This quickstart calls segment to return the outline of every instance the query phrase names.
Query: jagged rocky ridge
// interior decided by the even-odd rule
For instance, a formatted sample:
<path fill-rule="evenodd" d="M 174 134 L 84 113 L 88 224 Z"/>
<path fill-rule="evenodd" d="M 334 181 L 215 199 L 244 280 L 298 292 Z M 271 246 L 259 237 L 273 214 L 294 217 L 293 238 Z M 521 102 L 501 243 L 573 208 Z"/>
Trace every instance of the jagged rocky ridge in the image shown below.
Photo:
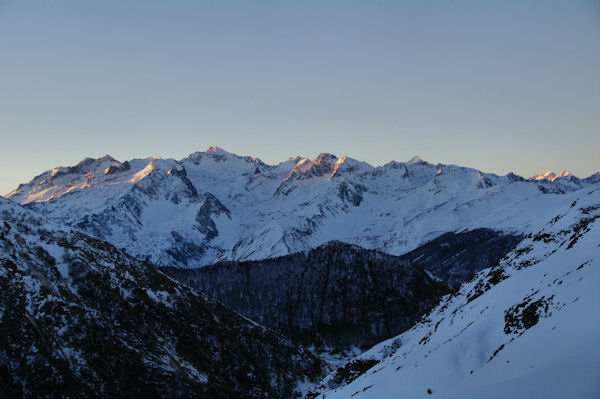
<path fill-rule="evenodd" d="M 374 250 L 367 250 L 357 246 L 334 241 L 312 250 L 260 261 L 224 262 L 196 269 L 162 268 L 168 275 L 221 301 L 227 306 L 264 325 L 307 345 L 336 350 L 346 350 L 352 346 L 367 347 L 407 329 L 442 295 L 449 291 L 445 285 L 434 280 L 419 267 L 415 267 L 397 257 Z"/>
<path fill-rule="evenodd" d="M 224 260 L 252 260 L 269 258 L 314 248 L 332 240 L 338 240 L 399 255 L 414 249 L 445 233 L 487 228 L 517 235 L 530 233 L 532 227 L 547 216 L 549 209 L 565 204 L 565 194 L 600 183 L 596 174 L 584 180 L 565 173 L 551 180 L 527 180 L 513 174 L 498 176 L 454 165 L 430 164 L 416 157 L 408 162 L 392 162 L 377 168 L 354 159 L 323 153 L 313 160 L 297 157 L 276 165 L 267 165 L 255 158 L 238 156 L 212 146 L 208 151 L 194 153 L 182 160 L 152 158 L 136 159 L 121 163 L 109 156 L 96 159 L 87 159 L 72 167 L 60 167 L 44 173 L 9 194 L 9 198 L 61 223 L 76 227 L 126 250 L 133 255 L 159 265 L 196 267 Z"/>
<path fill-rule="evenodd" d="M 107 243 L 75 230 L 57 225 L 0 197 L 0 372 L 0 397 L 13 398 L 145 397 L 218 398 L 289 398 L 298 395 L 300 387 L 319 378 L 329 366 L 308 351 L 295 345 L 281 335 L 256 324 L 231 311 L 197 291 L 173 281 L 152 266 L 136 259 Z"/>
<path fill-rule="evenodd" d="M 539 225 L 536 233 L 528 234 L 522 242 L 496 265 L 480 272 L 452 295 L 446 297 L 410 330 L 375 346 L 327 377 L 309 397 L 333 399 L 350 397 L 360 399 L 390 397 L 423 398 L 563 398 L 567 397 L 596 398 L 600 390 L 597 376 L 600 372 L 600 292 L 597 288 L 600 284 L 600 189 L 580 191 L 569 196 L 570 205 L 552 210 L 547 222 Z"/>

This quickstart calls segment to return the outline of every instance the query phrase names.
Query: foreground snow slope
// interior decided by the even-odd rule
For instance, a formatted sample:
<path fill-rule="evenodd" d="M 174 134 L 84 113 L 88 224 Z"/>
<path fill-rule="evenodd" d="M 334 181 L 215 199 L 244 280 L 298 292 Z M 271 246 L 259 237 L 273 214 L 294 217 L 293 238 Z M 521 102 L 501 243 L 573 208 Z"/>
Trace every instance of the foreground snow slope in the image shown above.
<path fill-rule="evenodd" d="M 86 159 L 71 168 L 60 167 L 46 172 L 14 190 L 7 197 L 57 221 L 76 227 L 126 250 L 133 255 L 159 265 L 195 267 L 221 260 L 253 260 L 285 255 L 316 247 L 334 239 L 397 255 L 405 253 L 445 233 L 485 227 L 515 234 L 527 233 L 548 216 L 549 210 L 569 203 L 568 193 L 598 184 L 598 179 L 579 179 L 569 174 L 550 180 L 526 180 L 515 175 L 499 176 L 452 165 L 433 165 L 416 158 L 406 162 L 392 162 L 377 168 L 356 160 L 323 153 L 313 160 L 298 157 L 273 166 L 267 165 L 255 158 L 238 156 L 212 146 L 208 151 L 194 153 L 182 160 L 151 158 L 133 160 L 121 163 L 108 156 L 97 159 Z"/>
<path fill-rule="evenodd" d="M 453 295 L 445 298 L 433 311 L 414 327 L 401 335 L 381 343 L 361 355 L 344 369 L 329 376 L 320 386 L 321 398 L 524 398 L 597 398 L 600 394 L 600 202 L 600 189 L 581 193 L 578 199 L 568 206 L 553 210 L 554 217 L 525 239 L 496 266 L 482 271 Z"/>

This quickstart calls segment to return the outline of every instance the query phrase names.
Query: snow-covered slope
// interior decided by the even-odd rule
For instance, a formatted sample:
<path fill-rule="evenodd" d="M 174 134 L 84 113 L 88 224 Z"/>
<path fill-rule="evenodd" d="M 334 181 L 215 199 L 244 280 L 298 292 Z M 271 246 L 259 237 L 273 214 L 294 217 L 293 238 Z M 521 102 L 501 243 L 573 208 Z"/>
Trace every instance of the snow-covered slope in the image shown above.
<path fill-rule="evenodd" d="M 311 353 L 278 334 L 254 323 L 190 288 L 171 280 L 151 265 L 140 261 L 109 244 L 74 229 L 52 223 L 39 215 L 0 197 L 0 342 L 0 398 L 76 398 L 89 397 L 118 398 L 295 398 L 301 387 L 322 377 L 329 366 Z"/>
<path fill-rule="evenodd" d="M 87 159 L 72 167 L 60 167 L 44 173 L 9 194 L 9 198 L 53 219 L 86 231 L 155 264 L 194 267 L 222 260 L 248 260 L 269 258 L 314 248 L 334 239 L 398 255 L 414 249 L 444 233 L 486 228 L 519 234 L 530 232 L 532 227 L 548 216 L 548 210 L 569 203 L 569 193 L 599 183 L 598 179 L 589 178 L 580 180 L 570 174 L 553 180 L 526 180 L 515 175 L 499 176 L 452 165 L 432 165 L 416 157 L 407 162 L 392 162 L 376 168 L 364 162 L 323 153 L 313 160 L 297 157 L 273 166 L 267 165 L 255 158 L 238 156 L 212 146 L 207 152 L 197 152 L 179 161 L 171 159 L 137 159 L 121 163 L 108 156 L 96 160 Z"/>
<path fill-rule="evenodd" d="M 452 296 L 445 297 L 435 309 L 407 332 L 377 345 L 325 379 L 318 389 L 322 398 L 482 398 L 597 398 L 600 394 L 600 256 L 600 189 L 581 190 L 570 204 L 551 209 L 547 223 L 540 225 L 537 233 L 529 235 L 511 252 L 496 265 L 479 273 Z"/>

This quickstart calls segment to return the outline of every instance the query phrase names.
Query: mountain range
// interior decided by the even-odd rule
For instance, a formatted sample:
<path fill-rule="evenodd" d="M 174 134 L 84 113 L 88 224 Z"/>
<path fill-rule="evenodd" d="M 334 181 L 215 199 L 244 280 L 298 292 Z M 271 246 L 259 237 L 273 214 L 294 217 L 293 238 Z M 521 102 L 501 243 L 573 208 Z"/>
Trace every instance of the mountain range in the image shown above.
<path fill-rule="evenodd" d="M 118 161 L 109 156 L 47 171 L 0 199 L 0 286 L 5 294 L 0 303 L 0 397 L 106 397 L 253 397 L 362 398 L 596 397 L 600 391 L 600 330 L 599 261 L 600 173 L 581 180 L 567 171 L 525 178 L 512 174 L 500 176 L 456 165 L 431 164 L 416 157 L 407 162 L 393 162 L 377 167 L 346 157 L 323 153 L 313 160 L 295 157 L 274 166 L 213 147 L 180 160 L 153 158 Z"/>
<path fill-rule="evenodd" d="M 393 162 L 377 167 L 346 157 L 323 153 L 313 160 L 297 157 L 275 165 L 268 165 L 256 158 L 233 155 L 215 146 L 204 152 L 196 152 L 181 160 L 150 158 L 120 162 L 109 156 L 96 159 L 87 158 L 72 167 L 57 167 L 40 175 L 8 194 L 8 198 L 57 222 L 74 227 L 109 242 L 139 258 L 161 266 L 196 267 L 228 260 L 260 260 L 302 251 L 336 240 L 399 255 L 414 249 L 445 233 L 485 228 L 516 235 L 527 233 L 554 208 L 564 205 L 568 199 L 563 195 L 600 182 L 598 173 L 582 180 L 566 172 L 551 179 L 527 179 L 511 174 L 500 176 L 454 165 L 430 164 L 416 157 L 407 162 Z"/>

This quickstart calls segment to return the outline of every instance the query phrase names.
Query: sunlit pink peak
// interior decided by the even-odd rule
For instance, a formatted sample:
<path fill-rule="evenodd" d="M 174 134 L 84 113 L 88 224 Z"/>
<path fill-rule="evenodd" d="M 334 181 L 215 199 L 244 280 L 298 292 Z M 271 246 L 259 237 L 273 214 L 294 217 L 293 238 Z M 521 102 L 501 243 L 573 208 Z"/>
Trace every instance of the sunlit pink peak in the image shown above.
<path fill-rule="evenodd" d="M 154 161 L 155 160 L 151 160 L 145 167 L 136 173 L 128 180 L 130 183 L 134 183 L 139 181 L 143 179 L 150 174 L 153 170 L 157 169 L 157 167 Z"/>
<path fill-rule="evenodd" d="M 529 180 L 536 180 L 538 181 L 545 180 L 553 182 L 557 180 L 558 179 L 565 178 L 573 175 L 570 171 L 566 170 L 561 171 L 558 175 L 551 171 L 546 172 L 542 174 L 535 175 Z"/>
<path fill-rule="evenodd" d="M 369 164 L 346 156 L 344 156 L 337 160 L 334 166 L 333 172 L 330 177 L 330 179 L 337 177 L 342 177 L 359 172 L 363 172 L 375 169 Z"/>
<path fill-rule="evenodd" d="M 425 162 L 419 157 L 418 156 L 414 156 L 411 160 L 406 163 L 411 164 L 417 164 Z"/>
<path fill-rule="evenodd" d="M 554 172 L 550 171 L 548 171 L 542 174 L 537 174 L 535 175 L 530 179 L 535 180 L 548 180 L 553 181 L 557 176 Z"/>
<path fill-rule="evenodd" d="M 336 168 L 337 167 L 342 164 L 345 163 L 348 158 L 345 155 L 343 156 L 337 160 L 335 166 L 336 164 Z"/>
<path fill-rule="evenodd" d="M 335 163 L 333 171 L 329 179 L 331 179 L 338 175 L 338 172 L 344 169 L 345 169 L 350 173 L 357 167 L 358 163 L 358 161 L 356 161 L 350 158 L 347 158 L 347 156 L 342 156 L 342 157 L 338 159 Z"/>
<path fill-rule="evenodd" d="M 293 173 L 304 173 L 308 171 L 313 165 L 313 163 L 310 159 L 306 158 L 302 158 L 297 162 L 296 166 L 292 172 Z"/>
<path fill-rule="evenodd" d="M 210 147 L 206 150 L 206 152 L 221 153 L 226 153 L 228 152 L 219 147 L 214 145 Z"/>
<path fill-rule="evenodd" d="M 572 176 L 572 174 L 571 172 L 567 170 L 563 170 L 562 172 L 555 177 L 555 179 L 571 176 Z"/>
<path fill-rule="evenodd" d="M 57 175 L 61 173 L 65 173 L 70 168 L 66 167 L 56 167 L 51 170 L 51 177 L 55 177 Z"/>
<path fill-rule="evenodd" d="M 313 160 L 306 158 L 300 158 L 293 169 L 283 182 L 299 177 L 301 179 L 312 177 L 318 177 L 327 175 L 331 175 L 338 160 L 337 156 L 327 153 L 321 153 Z"/>

